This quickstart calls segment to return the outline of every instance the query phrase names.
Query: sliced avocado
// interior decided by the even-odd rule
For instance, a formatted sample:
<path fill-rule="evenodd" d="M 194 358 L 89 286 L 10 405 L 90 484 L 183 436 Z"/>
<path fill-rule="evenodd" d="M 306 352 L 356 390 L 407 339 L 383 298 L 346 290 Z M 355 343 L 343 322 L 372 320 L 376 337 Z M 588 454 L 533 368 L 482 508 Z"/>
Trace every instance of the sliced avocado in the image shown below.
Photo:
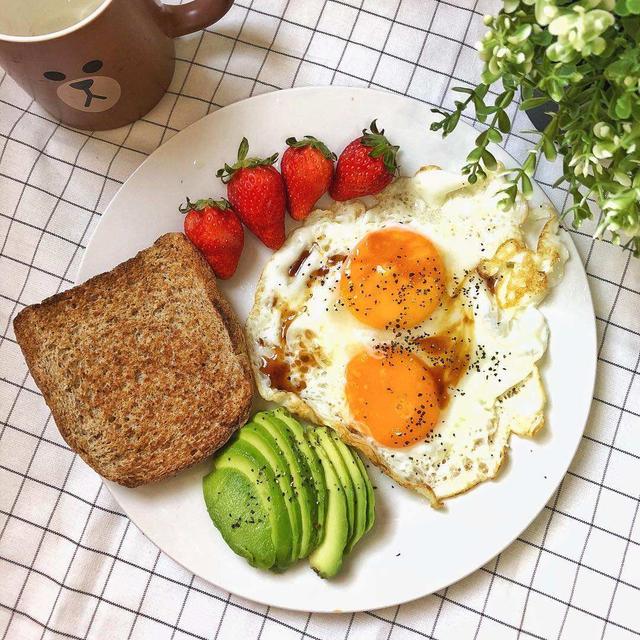
<path fill-rule="evenodd" d="M 248 444 L 235 441 L 221 452 L 215 460 L 213 470 L 203 478 L 203 488 L 205 503 L 211 519 L 231 548 L 255 566 L 262 568 L 274 568 L 286 564 L 290 556 L 292 543 L 290 525 L 282 496 L 272 471 L 263 456 Z"/>
<path fill-rule="evenodd" d="M 355 458 L 364 480 L 367 496 L 367 520 L 365 528 L 365 533 L 371 529 L 375 521 L 375 494 L 371 480 L 364 464 L 360 456 L 356 454 Z"/>
<path fill-rule="evenodd" d="M 320 441 L 316 432 L 309 432 L 309 440 L 317 453 L 325 475 L 326 493 L 326 516 L 322 540 L 309 557 L 310 567 L 323 578 L 329 578 L 335 576 L 340 570 L 345 547 L 347 543 L 349 533 L 348 528 L 347 501 L 341 482 L 329 456 Z"/>
<path fill-rule="evenodd" d="M 263 569 L 269 569 L 276 563 L 276 550 L 273 542 L 271 524 L 266 510 L 257 492 L 254 482 L 239 470 L 230 468 L 213 469 L 213 471 L 203 478 L 204 499 L 211 519 L 220 532 L 223 538 L 235 553 L 246 558 L 251 565 Z"/>
<path fill-rule="evenodd" d="M 356 461 L 357 453 L 349 448 L 338 436 L 333 430 L 329 432 L 349 473 L 354 488 L 355 504 L 355 513 L 353 531 L 345 549 L 345 553 L 349 553 L 365 532 L 367 520 L 367 494 L 364 479 Z"/>
<path fill-rule="evenodd" d="M 318 442 L 320 443 L 331 461 L 341 483 L 347 502 L 347 506 L 348 526 L 349 530 L 348 541 L 352 538 L 354 533 L 355 517 L 355 492 L 348 469 L 342 458 L 342 457 L 330 432 L 326 427 L 317 427 L 311 432 L 316 434 Z"/>
<path fill-rule="evenodd" d="M 301 533 L 298 558 L 306 558 L 310 552 L 315 541 L 315 523 L 317 516 L 316 494 L 310 470 L 305 458 L 299 450 L 294 438 L 286 425 L 271 413 L 262 412 L 253 417 L 253 422 L 264 429 L 274 440 L 289 469 L 293 483 L 293 492 L 298 502 L 301 520 Z"/>
<path fill-rule="evenodd" d="M 270 434 L 266 432 L 262 427 L 252 420 L 238 432 L 238 442 L 247 443 L 256 448 L 264 458 L 272 471 L 278 484 L 290 525 L 292 544 L 290 557 L 286 565 L 298 560 L 301 536 L 301 523 L 300 508 L 293 489 L 293 482 L 288 463 L 280 452 L 280 448 Z"/>
<path fill-rule="evenodd" d="M 289 430 L 292 435 L 299 450 L 306 459 L 311 474 L 316 496 L 316 513 L 314 522 L 315 534 L 311 544 L 311 550 L 322 540 L 324 527 L 327 496 L 327 491 L 324 471 L 315 448 L 309 444 L 305 431 L 302 425 L 295 419 L 283 408 L 278 408 L 273 413 Z"/>

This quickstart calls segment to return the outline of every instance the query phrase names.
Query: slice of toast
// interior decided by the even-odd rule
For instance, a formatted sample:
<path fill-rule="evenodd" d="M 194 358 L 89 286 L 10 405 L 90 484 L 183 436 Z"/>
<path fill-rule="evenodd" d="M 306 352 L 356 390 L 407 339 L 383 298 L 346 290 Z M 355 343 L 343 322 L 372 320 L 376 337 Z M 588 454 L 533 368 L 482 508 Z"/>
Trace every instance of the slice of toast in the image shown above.
<path fill-rule="evenodd" d="M 160 480 L 200 461 L 218 449 L 248 417 L 252 395 L 252 380 L 242 329 L 223 295 L 219 291 L 211 268 L 182 233 L 171 233 L 161 236 L 154 245 L 109 272 L 97 276 L 80 285 L 23 310 L 14 321 L 15 333 L 32 375 L 43 394 L 64 440 L 92 467 L 105 478 L 130 487 Z"/>

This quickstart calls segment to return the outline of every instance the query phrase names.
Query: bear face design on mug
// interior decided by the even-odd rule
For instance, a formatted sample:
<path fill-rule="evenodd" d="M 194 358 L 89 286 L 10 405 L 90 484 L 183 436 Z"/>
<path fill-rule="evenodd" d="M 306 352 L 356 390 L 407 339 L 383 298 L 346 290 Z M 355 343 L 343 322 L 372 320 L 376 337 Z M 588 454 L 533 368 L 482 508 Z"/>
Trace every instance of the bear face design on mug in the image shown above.
<path fill-rule="evenodd" d="M 63 70 L 48 70 L 43 73 L 43 77 L 53 83 L 57 83 L 56 95 L 67 105 L 84 112 L 94 113 L 106 111 L 116 105 L 122 94 L 121 85 L 116 79 L 101 73 L 97 75 L 103 68 L 104 64 L 99 58 L 87 62 L 83 65 L 81 71 L 75 75 L 70 73 L 71 78 Z"/>

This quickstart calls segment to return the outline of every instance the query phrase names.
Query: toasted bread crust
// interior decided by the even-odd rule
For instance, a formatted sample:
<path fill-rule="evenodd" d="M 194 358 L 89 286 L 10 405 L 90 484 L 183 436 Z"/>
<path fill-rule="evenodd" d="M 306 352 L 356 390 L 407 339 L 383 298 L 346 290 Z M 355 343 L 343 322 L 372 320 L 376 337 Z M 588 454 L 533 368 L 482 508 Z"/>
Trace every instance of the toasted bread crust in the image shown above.
<path fill-rule="evenodd" d="M 251 372 L 241 327 L 218 288 L 212 270 L 183 234 L 171 233 L 160 237 L 154 245 L 107 273 L 101 274 L 74 288 L 26 308 L 14 320 L 15 333 L 30 370 L 50 409 L 63 438 L 90 466 L 107 479 L 131 487 L 162 479 L 204 459 L 221 446 L 248 417 L 253 392 Z"/>

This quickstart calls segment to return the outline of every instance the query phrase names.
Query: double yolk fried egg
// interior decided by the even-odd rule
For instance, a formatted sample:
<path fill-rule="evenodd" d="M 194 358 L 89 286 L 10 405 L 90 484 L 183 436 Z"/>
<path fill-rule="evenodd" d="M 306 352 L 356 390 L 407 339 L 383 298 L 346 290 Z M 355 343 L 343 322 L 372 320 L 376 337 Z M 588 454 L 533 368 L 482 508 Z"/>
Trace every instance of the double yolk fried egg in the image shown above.
<path fill-rule="evenodd" d="M 530 211 L 523 200 L 507 211 L 497 205 L 505 180 L 497 173 L 471 186 L 463 177 L 426 166 L 411 178 L 400 178 L 379 195 L 373 208 L 358 201 L 335 205 L 330 211 L 315 211 L 300 228 L 296 229 L 265 266 L 246 326 L 252 364 L 260 394 L 308 420 L 330 426 L 399 483 L 425 494 L 434 506 L 497 474 L 512 432 L 530 436 L 543 425 L 545 396 L 536 364 L 546 350 L 549 330 L 537 305 L 560 277 L 568 252 L 557 236 L 558 222 L 552 210 L 541 211 L 546 218 L 534 249 L 528 248 L 524 228 Z"/>

